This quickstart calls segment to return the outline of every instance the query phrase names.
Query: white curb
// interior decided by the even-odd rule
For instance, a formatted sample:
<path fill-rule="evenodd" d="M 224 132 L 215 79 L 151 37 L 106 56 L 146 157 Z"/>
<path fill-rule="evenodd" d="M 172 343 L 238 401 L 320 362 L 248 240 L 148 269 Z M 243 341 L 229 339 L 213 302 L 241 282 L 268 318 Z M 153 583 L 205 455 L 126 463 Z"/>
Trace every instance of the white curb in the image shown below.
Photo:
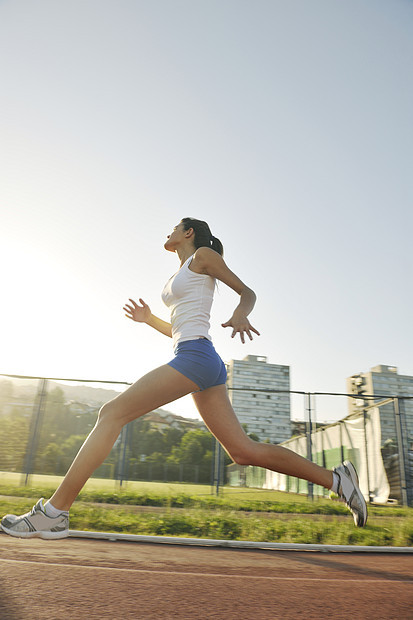
<path fill-rule="evenodd" d="M 357 553 L 361 552 L 370 553 L 402 553 L 413 554 L 413 547 L 366 546 L 350 545 L 334 545 L 312 544 L 286 543 L 230 540 L 186 538 L 159 536 L 148 536 L 127 534 L 106 532 L 93 532 L 69 530 L 69 536 L 75 538 L 98 539 L 112 541 L 123 541 L 139 543 L 166 544 L 190 546 L 222 547 L 240 549 L 267 549 L 293 551 L 345 552 Z"/>

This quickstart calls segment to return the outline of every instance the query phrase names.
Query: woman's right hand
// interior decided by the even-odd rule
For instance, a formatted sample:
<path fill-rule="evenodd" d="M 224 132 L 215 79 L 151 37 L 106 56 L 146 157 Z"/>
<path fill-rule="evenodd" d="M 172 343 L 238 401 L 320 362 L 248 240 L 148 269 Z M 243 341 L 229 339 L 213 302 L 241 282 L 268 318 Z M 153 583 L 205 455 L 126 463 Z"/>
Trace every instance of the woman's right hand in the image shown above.
<path fill-rule="evenodd" d="M 147 323 L 151 316 L 151 311 L 149 306 L 141 299 L 139 299 L 140 305 L 137 304 L 133 299 L 129 299 L 130 304 L 125 304 L 123 309 L 126 313 L 125 316 L 137 322 Z"/>

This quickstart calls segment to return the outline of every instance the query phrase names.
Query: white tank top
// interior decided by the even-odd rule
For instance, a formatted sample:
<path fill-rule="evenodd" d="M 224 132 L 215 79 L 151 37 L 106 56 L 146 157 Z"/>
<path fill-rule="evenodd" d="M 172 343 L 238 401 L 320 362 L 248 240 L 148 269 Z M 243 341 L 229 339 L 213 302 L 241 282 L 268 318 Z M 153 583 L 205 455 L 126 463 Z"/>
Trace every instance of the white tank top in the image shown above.
<path fill-rule="evenodd" d="M 188 268 L 194 256 L 192 255 L 185 262 L 176 274 L 169 279 L 162 292 L 162 299 L 166 305 L 170 309 L 173 344 L 174 348 L 178 343 L 194 339 L 203 338 L 210 340 L 209 327 L 210 314 L 215 286 L 215 279 L 208 275 L 195 273 Z"/>

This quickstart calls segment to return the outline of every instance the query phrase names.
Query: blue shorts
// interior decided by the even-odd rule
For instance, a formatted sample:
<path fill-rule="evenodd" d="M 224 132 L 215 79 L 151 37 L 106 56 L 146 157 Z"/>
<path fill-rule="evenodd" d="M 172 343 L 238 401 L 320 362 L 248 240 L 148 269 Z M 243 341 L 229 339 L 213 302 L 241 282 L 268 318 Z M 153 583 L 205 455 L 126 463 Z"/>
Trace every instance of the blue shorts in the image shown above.
<path fill-rule="evenodd" d="M 167 364 L 169 365 L 191 380 L 199 387 L 199 392 L 208 388 L 226 383 L 227 374 L 225 364 L 216 352 L 211 341 L 204 338 L 181 342 L 177 345 L 174 351 L 176 357 Z"/>

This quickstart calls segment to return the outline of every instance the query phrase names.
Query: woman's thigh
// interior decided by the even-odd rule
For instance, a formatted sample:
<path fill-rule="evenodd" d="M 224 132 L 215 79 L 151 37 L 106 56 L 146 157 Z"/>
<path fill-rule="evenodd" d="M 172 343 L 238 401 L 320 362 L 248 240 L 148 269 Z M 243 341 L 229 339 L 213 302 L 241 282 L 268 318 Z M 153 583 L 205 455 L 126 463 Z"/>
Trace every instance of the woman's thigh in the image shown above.
<path fill-rule="evenodd" d="M 163 365 L 148 373 L 142 377 L 122 393 L 106 404 L 102 410 L 102 414 L 115 415 L 124 424 L 168 403 L 180 398 L 198 389 L 197 385 L 178 371 L 168 365 Z"/>
<path fill-rule="evenodd" d="M 197 408 L 206 425 L 212 433 L 224 447 L 228 451 L 231 456 L 235 456 L 249 448 L 252 442 L 243 429 L 234 411 L 225 385 L 218 385 L 192 395 Z"/>

